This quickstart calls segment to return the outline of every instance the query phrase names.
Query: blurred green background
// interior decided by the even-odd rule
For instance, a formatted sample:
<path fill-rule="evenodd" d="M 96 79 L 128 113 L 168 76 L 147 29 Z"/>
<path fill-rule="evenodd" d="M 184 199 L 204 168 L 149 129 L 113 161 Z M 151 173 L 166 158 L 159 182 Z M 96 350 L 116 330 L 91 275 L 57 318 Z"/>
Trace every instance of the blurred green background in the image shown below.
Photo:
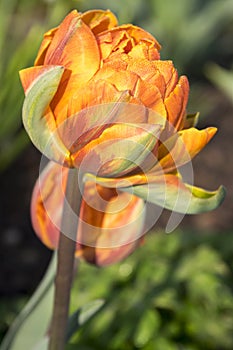
<path fill-rule="evenodd" d="M 23 93 L 18 76 L 19 69 L 32 65 L 44 32 L 58 24 L 71 9 L 76 8 L 81 11 L 96 8 L 110 8 L 118 17 L 120 23 L 134 23 L 151 32 L 162 45 L 161 58 L 172 59 L 179 72 L 188 76 L 191 86 L 189 112 L 200 111 L 200 127 L 214 125 L 219 128 L 219 132 L 212 142 L 193 162 L 196 184 L 213 190 L 223 183 L 227 187 L 228 195 L 222 207 L 212 213 L 186 217 L 179 230 L 170 235 L 162 233 L 167 215 L 166 211 L 157 225 L 157 230 L 150 234 L 144 245 L 123 263 L 101 270 L 81 264 L 79 272 L 79 280 L 73 289 L 72 302 L 73 309 L 97 297 L 107 299 L 106 305 L 72 340 L 68 349 L 76 349 L 76 343 L 83 350 L 97 349 L 120 350 L 142 349 L 153 350 L 233 349 L 233 243 L 233 196 L 232 181 L 233 159 L 232 155 L 233 113 L 233 0 L 124 0 L 84 0 L 80 1 L 64 0 L 0 0 L 0 176 L 1 186 L 0 204 L 1 250 L 2 263 L 0 271 L 0 334 L 1 338 L 38 283 L 50 257 L 50 252 L 40 244 L 34 235 L 30 223 L 29 213 L 30 195 L 38 173 L 40 155 L 30 143 L 21 123 L 21 113 Z"/>

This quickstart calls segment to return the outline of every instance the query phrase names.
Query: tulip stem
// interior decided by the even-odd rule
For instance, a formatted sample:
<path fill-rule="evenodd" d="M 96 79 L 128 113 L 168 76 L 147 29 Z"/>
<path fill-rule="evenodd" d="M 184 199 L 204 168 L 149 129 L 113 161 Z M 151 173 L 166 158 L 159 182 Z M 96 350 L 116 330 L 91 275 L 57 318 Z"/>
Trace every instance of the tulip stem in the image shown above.
<path fill-rule="evenodd" d="M 70 169 L 68 175 L 66 190 L 66 199 L 64 202 L 62 219 L 60 236 L 58 250 L 58 256 L 57 269 L 55 281 L 55 294 L 54 299 L 53 314 L 51 323 L 51 327 L 49 332 L 50 336 L 49 346 L 48 350 L 64 350 L 65 348 L 67 324 L 69 312 L 70 294 L 73 276 L 75 251 L 76 245 L 76 238 L 78 226 L 78 220 L 82 197 L 80 191 L 78 184 L 78 174 L 77 170 Z"/>

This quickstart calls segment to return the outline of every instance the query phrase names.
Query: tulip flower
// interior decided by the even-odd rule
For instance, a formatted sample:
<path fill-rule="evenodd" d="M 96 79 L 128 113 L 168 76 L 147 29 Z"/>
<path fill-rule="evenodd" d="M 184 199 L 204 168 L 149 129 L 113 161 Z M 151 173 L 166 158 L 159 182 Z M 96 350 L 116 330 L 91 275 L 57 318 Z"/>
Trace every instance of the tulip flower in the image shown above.
<path fill-rule="evenodd" d="M 21 71 L 21 80 L 26 95 L 23 110 L 23 119 L 24 125 L 34 145 L 51 160 L 41 175 L 35 187 L 32 200 L 32 219 L 35 230 L 40 239 L 50 248 L 57 248 L 60 229 L 63 203 L 68 171 L 71 168 L 77 168 L 83 175 L 84 187 L 77 235 L 76 256 L 96 265 L 103 266 L 122 260 L 140 245 L 145 232 L 146 215 L 145 202 L 149 202 L 176 212 L 194 214 L 212 210 L 219 206 L 224 197 L 224 190 L 221 186 L 217 191 L 207 191 L 184 182 L 178 168 L 185 165 L 204 148 L 217 131 L 213 126 L 199 131 L 195 126 L 196 116 L 187 114 L 186 110 L 189 92 L 189 85 L 186 76 L 179 76 L 171 61 L 160 60 L 160 45 L 152 35 L 140 28 L 129 24 L 118 26 L 116 17 L 109 11 L 96 10 L 82 13 L 73 10 L 58 27 L 46 33 L 33 67 Z"/>

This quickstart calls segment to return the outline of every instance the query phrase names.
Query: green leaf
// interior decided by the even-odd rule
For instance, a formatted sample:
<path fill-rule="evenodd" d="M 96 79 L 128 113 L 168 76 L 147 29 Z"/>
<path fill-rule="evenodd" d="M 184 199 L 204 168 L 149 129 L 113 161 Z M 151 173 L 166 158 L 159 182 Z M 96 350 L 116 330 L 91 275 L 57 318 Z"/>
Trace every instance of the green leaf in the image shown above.
<path fill-rule="evenodd" d="M 216 209 L 222 202 L 225 196 L 225 188 L 221 185 L 217 191 L 209 191 L 183 183 L 176 175 L 169 175 L 158 176 L 157 181 L 146 185 L 139 185 L 128 188 L 121 188 L 122 191 L 126 191 L 132 193 L 137 196 L 142 198 L 147 201 L 155 204 L 175 212 L 186 214 L 198 214 Z"/>
<path fill-rule="evenodd" d="M 159 328 L 161 323 L 159 313 L 155 310 L 146 310 L 142 315 L 140 319 L 134 335 L 134 343 L 137 348 L 141 348 L 143 347 L 153 338 L 154 334 L 158 333 Z"/>
<path fill-rule="evenodd" d="M 41 74 L 36 78 L 27 91 L 23 106 L 22 114 L 24 127 L 35 146 L 46 156 L 50 159 L 60 162 L 69 157 L 69 151 L 65 146 L 57 133 L 55 120 L 50 122 L 53 125 L 48 126 L 47 120 L 44 116 L 45 111 L 55 94 L 64 71 L 64 68 L 60 66 L 49 66 L 42 69 Z"/>
<path fill-rule="evenodd" d="M 101 309 L 105 302 L 105 301 L 101 299 L 97 299 L 97 300 L 91 302 L 83 306 L 74 313 L 73 313 L 69 319 L 66 337 L 68 341 L 76 331 L 90 319 Z"/>
<path fill-rule="evenodd" d="M 55 275 L 56 265 L 56 254 L 54 254 L 47 271 L 41 283 L 25 307 L 16 319 L 3 341 L 1 345 L 0 350 L 10 350 L 29 349 L 33 349 L 36 344 L 41 341 L 47 331 L 52 312 L 54 288 L 53 284 Z M 42 350 L 44 347 L 38 349 Z"/>
<path fill-rule="evenodd" d="M 206 70 L 206 74 L 209 79 L 229 98 L 232 103 L 233 103 L 233 71 L 231 71 L 224 69 L 217 65 L 213 63 L 211 63 L 207 66 Z"/>

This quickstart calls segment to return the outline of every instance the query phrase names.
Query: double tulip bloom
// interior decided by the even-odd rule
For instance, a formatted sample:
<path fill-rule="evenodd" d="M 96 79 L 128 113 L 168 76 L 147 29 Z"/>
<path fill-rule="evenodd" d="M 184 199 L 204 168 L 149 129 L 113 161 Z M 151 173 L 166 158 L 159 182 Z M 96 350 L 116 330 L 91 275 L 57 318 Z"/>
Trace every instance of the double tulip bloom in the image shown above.
<path fill-rule="evenodd" d="M 210 140 L 216 132 L 216 128 L 211 127 L 201 130 L 195 128 L 196 117 L 186 113 L 189 90 L 188 79 L 184 76 L 179 77 L 171 61 L 161 61 L 159 54 L 160 46 L 154 37 L 142 29 L 132 25 L 118 25 L 115 16 L 109 11 L 96 10 L 83 13 L 72 11 L 58 27 L 46 33 L 33 67 L 23 70 L 20 74 L 23 87 L 26 95 L 23 110 L 23 119 L 24 125 L 32 141 L 39 150 L 51 160 L 36 183 L 32 200 L 32 220 L 35 231 L 42 241 L 50 248 L 56 248 L 58 243 L 65 189 L 69 168 L 77 168 L 82 174 L 85 182 L 77 236 L 76 257 L 82 257 L 87 261 L 101 266 L 117 262 L 129 255 L 139 244 L 145 232 L 145 201 L 182 213 L 198 213 L 214 209 L 220 204 L 224 196 L 224 191 L 222 187 L 213 193 L 184 183 L 178 169 L 192 159 Z"/>

